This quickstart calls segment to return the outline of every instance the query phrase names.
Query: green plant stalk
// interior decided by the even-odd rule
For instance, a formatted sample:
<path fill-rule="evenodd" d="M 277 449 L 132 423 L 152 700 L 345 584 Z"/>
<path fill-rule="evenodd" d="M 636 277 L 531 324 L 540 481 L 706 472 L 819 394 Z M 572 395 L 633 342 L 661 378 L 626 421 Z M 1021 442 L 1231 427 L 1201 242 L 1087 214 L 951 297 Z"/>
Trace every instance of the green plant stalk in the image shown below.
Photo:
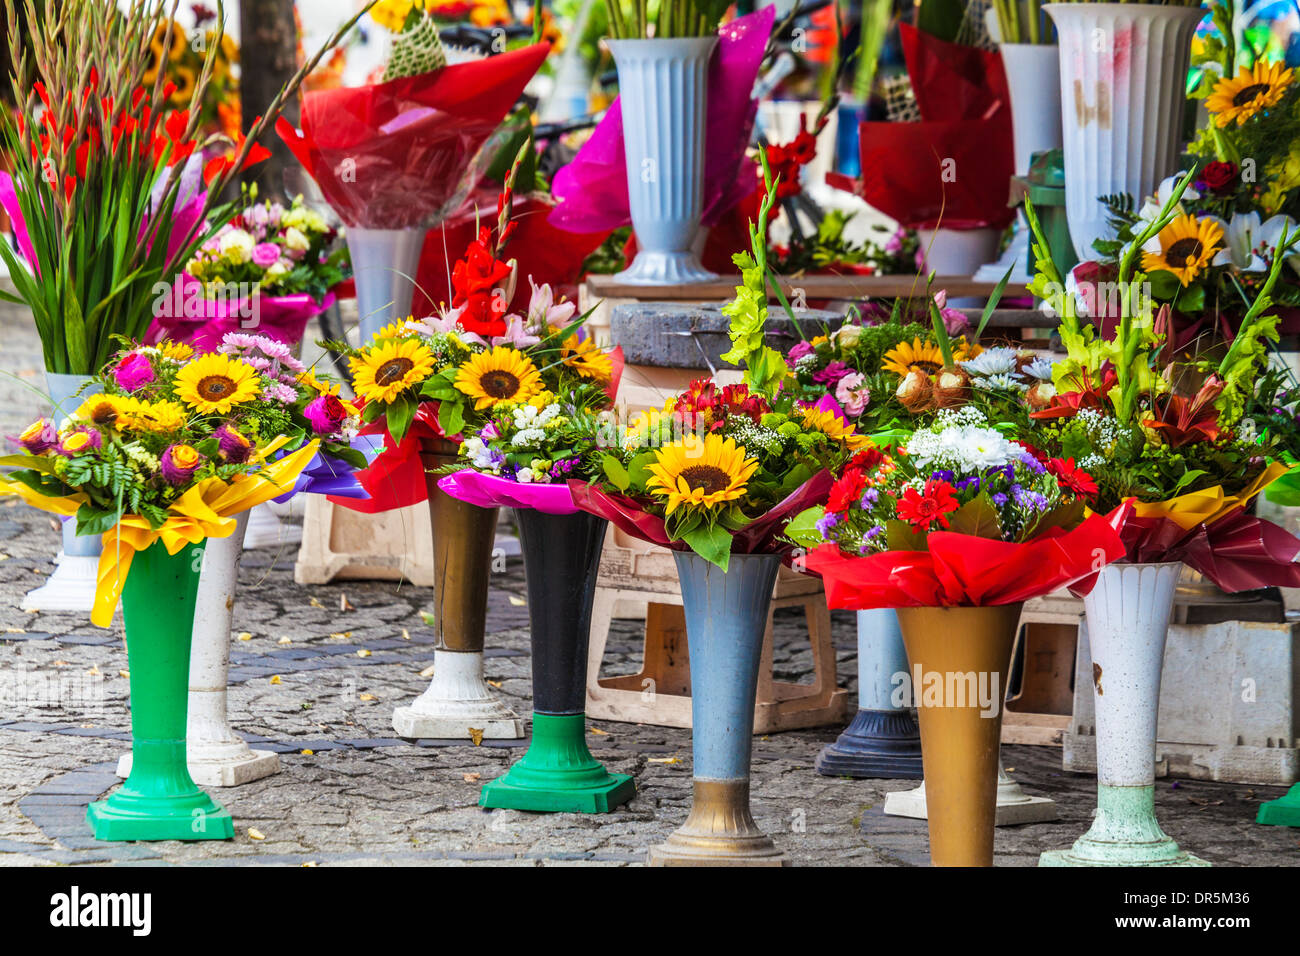
<path fill-rule="evenodd" d="M 1239 332 L 1216 370 L 1220 376 L 1225 375 L 1236 359 L 1239 351 L 1245 347 L 1242 343 L 1249 343 L 1253 340 L 1252 327 L 1272 305 L 1271 293 L 1280 275 L 1283 262 L 1287 253 L 1300 239 L 1300 230 L 1291 233 L 1284 226 L 1265 282 L 1243 318 Z"/>

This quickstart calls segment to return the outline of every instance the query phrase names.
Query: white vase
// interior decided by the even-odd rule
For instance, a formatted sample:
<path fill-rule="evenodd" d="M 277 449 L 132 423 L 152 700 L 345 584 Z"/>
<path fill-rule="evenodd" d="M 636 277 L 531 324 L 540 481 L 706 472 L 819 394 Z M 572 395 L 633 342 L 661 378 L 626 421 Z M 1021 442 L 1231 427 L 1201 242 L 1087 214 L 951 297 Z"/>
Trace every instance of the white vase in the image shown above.
<path fill-rule="evenodd" d="M 98 562 L 102 549 L 102 541 L 99 535 L 77 536 L 75 518 L 67 518 L 62 522 L 62 548 L 56 557 L 55 568 L 44 585 L 26 594 L 21 603 L 22 610 L 91 612 L 96 591 Z M 85 397 L 101 390 L 97 386 L 91 387 L 79 396 L 77 391 L 91 379 L 89 375 L 46 372 L 47 386 L 53 408 L 51 418 L 56 426 L 75 411 Z"/>
<path fill-rule="evenodd" d="M 404 320 L 411 314 L 416 275 L 427 230 L 422 227 L 391 230 L 349 227 L 345 233 L 355 279 L 357 306 L 360 319 L 360 345 L 365 346 L 375 333 L 390 322 Z"/>
<path fill-rule="evenodd" d="M 1155 753 L 1158 705 L 1165 646 L 1181 562 L 1147 564 L 1116 563 L 1103 568 L 1091 593 L 1085 599 L 1087 634 L 1091 651 L 1096 723 L 1098 810 L 1090 830 L 1068 850 L 1047 852 L 1040 859 L 1040 866 L 1181 866 L 1207 865 L 1186 853 L 1160 829 L 1154 813 Z"/>
<path fill-rule="evenodd" d="M 692 247 L 701 229 L 705 171 L 708 63 L 718 41 L 716 36 L 697 38 L 629 39 L 607 41 L 617 66 L 631 218 L 639 252 L 630 267 L 616 276 L 617 281 L 644 286 L 712 281 L 719 277 L 704 268 Z"/>
<path fill-rule="evenodd" d="M 1067 215 L 1073 244 L 1080 260 L 1094 260 L 1093 240 L 1110 236 L 1107 212 L 1099 196 L 1129 193 L 1138 205 L 1154 191 L 1160 180 L 1176 171 L 1179 155 L 1191 37 L 1203 14 L 1199 5 L 1192 7 L 1118 3 L 1054 3 L 1043 6 L 1057 25 L 1060 48 L 1060 77 Z"/>
<path fill-rule="evenodd" d="M 922 228 L 917 230 L 927 272 L 934 272 L 939 281 L 935 289 L 942 288 L 942 278 L 969 278 L 996 253 L 1000 232 L 997 228 L 953 229 L 944 227 L 938 229 Z M 978 297 L 950 297 L 946 305 L 955 308 L 978 308 L 985 302 Z"/>

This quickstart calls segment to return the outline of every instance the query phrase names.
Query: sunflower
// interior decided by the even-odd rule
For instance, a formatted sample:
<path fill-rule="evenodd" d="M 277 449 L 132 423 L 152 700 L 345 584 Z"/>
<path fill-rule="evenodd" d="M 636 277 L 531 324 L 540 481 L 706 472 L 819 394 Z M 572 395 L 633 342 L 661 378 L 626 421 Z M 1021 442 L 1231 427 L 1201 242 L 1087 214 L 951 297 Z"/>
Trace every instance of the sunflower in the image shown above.
<path fill-rule="evenodd" d="M 613 374 L 613 364 L 609 355 L 601 349 L 590 339 L 581 339 L 576 332 L 565 339 L 561 346 L 561 355 L 563 363 L 577 372 L 581 377 L 592 379 L 599 382 L 609 382 Z"/>
<path fill-rule="evenodd" d="M 194 354 L 193 349 L 189 344 L 165 340 L 158 343 L 157 348 L 162 356 L 178 363 L 188 361 Z"/>
<path fill-rule="evenodd" d="M 1277 105 L 1292 82 L 1292 70 L 1277 63 L 1268 63 L 1258 60 L 1251 69 L 1243 66 L 1235 78 L 1221 78 L 1206 101 L 1207 111 L 1215 116 L 1215 125 L 1220 129 L 1235 121 L 1239 126 L 1252 117 Z"/>
<path fill-rule="evenodd" d="M 694 433 L 689 433 L 680 441 L 665 446 L 656 452 L 656 462 L 648 467 L 652 477 L 647 481 L 647 489 L 653 494 L 667 498 L 666 514 L 671 514 L 679 505 L 686 504 L 710 508 L 721 503 L 736 500 L 744 495 L 748 481 L 758 466 L 757 459 L 745 458 L 745 448 L 736 444 L 734 440 L 711 432 L 702 439 Z"/>
<path fill-rule="evenodd" d="M 1160 252 L 1144 251 L 1141 268 L 1148 273 L 1163 270 L 1171 272 L 1179 278 L 1181 284 L 1185 286 L 1210 264 L 1224 240 L 1224 229 L 1217 223 L 1209 219 L 1201 219 L 1185 214 L 1174 219 L 1157 236 Z"/>
<path fill-rule="evenodd" d="M 260 392 L 256 371 L 248 364 L 224 354 L 208 353 L 183 366 L 175 377 L 176 395 L 186 404 L 204 414 L 214 413 L 227 414 L 233 406 L 256 398 Z"/>
<path fill-rule="evenodd" d="M 188 414 L 182 405 L 171 401 L 160 401 L 153 403 L 134 402 L 132 407 L 122 413 L 119 419 L 119 426 L 123 430 L 164 434 L 179 432 L 187 425 Z"/>
<path fill-rule="evenodd" d="M 475 411 L 501 404 L 527 402 L 542 389 L 540 373 L 530 359 L 519 350 L 499 345 L 490 351 L 477 354 L 461 366 L 455 384 L 457 388 L 475 400 Z"/>
<path fill-rule="evenodd" d="M 178 65 L 173 72 L 176 86 L 170 101 L 175 108 L 182 109 L 189 105 L 196 83 L 196 77 L 194 71 L 182 65 Z"/>
<path fill-rule="evenodd" d="M 844 421 L 835 412 L 827 410 L 819 410 L 813 407 L 799 408 L 797 413 L 803 424 L 809 428 L 822 433 L 832 440 L 843 442 L 847 449 L 854 451 L 870 443 L 868 437 L 857 432 L 855 426 Z"/>
<path fill-rule="evenodd" d="M 369 401 L 391 404 L 405 390 L 424 381 L 432 373 L 434 358 L 429 349 L 415 340 L 381 342 L 364 350 L 349 362 L 354 380 L 354 388 L 359 395 Z"/>
<path fill-rule="evenodd" d="M 102 428 L 120 428 L 120 422 L 128 421 L 132 413 L 141 404 L 135 400 L 120 396 L 97 394 L 87 398 L 72 416 L 79 420 L 91 423 Z"/>
<path fill-rule="evenodd" d="M 941 350 L 936 344 L 915 338 L 912 343 L 901 342 L 883 356 L 882 369 L 904 377 L 912 370 L 919 370 L 928 375 L 932 375 L 943 368 L 944 362 Z"/>

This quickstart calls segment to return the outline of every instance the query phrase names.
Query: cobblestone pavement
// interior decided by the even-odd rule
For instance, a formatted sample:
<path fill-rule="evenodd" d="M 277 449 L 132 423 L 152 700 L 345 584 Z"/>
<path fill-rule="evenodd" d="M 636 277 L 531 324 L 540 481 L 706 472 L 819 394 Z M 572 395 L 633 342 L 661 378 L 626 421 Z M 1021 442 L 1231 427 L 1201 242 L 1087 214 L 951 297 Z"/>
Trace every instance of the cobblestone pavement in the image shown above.
<path fill-rule="evenodd" d="M 128 682 L 120 619 L 110 631 L 92 627 L 81 615 L 21 612 L 18 603 L 51 570 L 58 539 L 50 517 L 10 500 L 0 505 L 0 864 L 489 864 L 496 865 L 635 864 L 685 818 L 691 794 L 691 748 L 688 730 L 593 720 L 588 738 L 595 755 L 612 770 L 634 774 L 639 792 L 629 804 L 610 815 L 540 815 L 476 807 L 480 785 L 504 771 L 525 742 L 449 745 L 393 739 L 390 713 L 426 688 L 432 640 L 418 613 L 432 602 L 430 590 L 375 581 L 301 587 L 292 580 L 293 548 L 249 550 L 242 561 L 235 627 L 230 681 L 231 722 L 250 742 L 281 754 L 281 774 L 215 794 L 233 815 L 238 833 L 232 842 L 107 844 L 90 837 L 84 806 L 115 786 L 114 761 L 129 748 Z M 826 778 L 813 771 L 813 758 L 841 727 L 760 736 L 754 741 L 753 808 L 757 821 L 799 864 L 912 866 L 929 862 L 925 823 L 882 815 L 883 794 L 914 783 Z M 1158 810 L 1169 834 L 1216 865 L 1300 864 L 1300 831 L 1254 825 L 1257 802 L 1281 795 L 1282 788 L 1161 780 L 1157 786 Z M 1087 827 L 1094 802 L 1094 777 L 1063 773 L 1058 748 L 1008 746 L 1004 761 L 1028 792 L 1053 797 L 1059 804 L 1061 822 L 999 829 L 996 844 L 998 865 L 1034 865 L 1041 850 L 1066 846 Z M 515 559 L 492 581 L 486 673 L 521 715 L 531 710 L 528 623 L 522 565 Z M 12 434 L 41 409 L 29 386 L 41 384 L 39 347 L 21 312 L 0 306 L 0 434 Z M 775 663 L 780 680 L 809 679 L 813 662 L 798 618 L 778 618 Z M 621 620 L 611 637 L 607 673 L 639 671 L 638 621 Z M 835 613 L 834 634 L 841 680 L 856 692 L 853 616 Z M 344 594 L 354 609 L 339 611 Z"/>

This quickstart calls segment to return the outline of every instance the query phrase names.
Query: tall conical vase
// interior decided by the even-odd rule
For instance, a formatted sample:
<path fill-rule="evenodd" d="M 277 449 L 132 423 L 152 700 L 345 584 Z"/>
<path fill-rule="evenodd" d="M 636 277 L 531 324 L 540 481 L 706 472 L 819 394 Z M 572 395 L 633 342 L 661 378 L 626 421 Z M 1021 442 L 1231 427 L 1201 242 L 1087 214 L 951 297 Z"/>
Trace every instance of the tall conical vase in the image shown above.
<path fill-rule="evenodd" d="M 129 778 L 108 799 L 90 804 L 86 814 L 96 839 L 113 841 L 230 839 L 234 836 L 231 816 L 191 779 L 186 760 L 187 699 L 192 630 L 203 545 L 187 546 L 170 556 L 161 541 L 134 555 L 121 597 L 129 664 L 132 726 L 132 768 Z"/>
<path fill-rule="evenodd" d="M 1006 681 L 1022 604 L 981 607 L 911 607 L 896 610 L 913 675 L 913 689 L 919 717 L 932 864 L 939 866 L 992 867 L 993 859 L 1001 727 Z"/>
<path fill-rule="evenodd" d="M 859 710 L 848 727 L 835 742 L 824 747 L 815 761 L 815 769 L 822 775 L 894 779 L 920 779 L 922 775 L 921 743 L 918 726 L 908 707 L 898 696 L 900 686 L 898 675 L 908 676 L 908 663 L 896 612 L 890 608 L 857 612 L 858 640 L 858 680 Z"/>
<path fill-rule="evenodd" d="M 585 703 L 588 641 L 597 574 L 607 521 L 585 512 L 557 515 L 519 508 L 515 513 L 525 563 L 531 632 L 533 691 L 532 741 L 525 755 L 505 774 L 482 787 L 480 806 L 543 812 L 606 813 L 633 797 L 636 785 L 628 774 L 611 774 L 590 753 L 586 739 Z"/>
<path fill-rule="evenodd" d="M 638 249 L 635 261 L 615 278 L 625 284 L 668 285 L 716 280 L 719 276 L 705 269 L 692 249 L 702 225 L 707 124 L 707 82 L 709 61 L 718 43 L 716 36 L 696 38 L 619 39 L 607 41 L 617 67 L 631 218 Z"/>
<path fill-rule="evenodd" d="M 1155 755 L 1159 696 L 1165 647 L 1181 562 L 1148 564 L 1115 563 L 1102 569 L 1094 589 L 1085 599 L 1087 635 L 1091 651 L 1096 727 L 1098 806 L 1092 827 L 1069 850 L 1045 852 L 1040 858 L 1040 866 L 1203 866 L 1208 864 L 1186 853 L 1160 829 L 1154 810 Z"/>
<path fill-rule="evenodd" d="M 1128 193 L 1138 206 L 1178 167 L 1192 34 L 1204 14 L 1199 4 L 1188 6 L 1117 3 L 1054 3 L 1043 6 L 1057 26 L 1060 49 L 1060 77 L 1067 220 L 1073 245 L 1081 261 L 1097 259 L 1093 240 L 1111 236 L 1107 210 L 1098 197 Z"/>
<path fill-rule="evenodd" d="M 435 635 L 434 672 L 429 688 L 409 706 L 396 708 L 392 723 L 399 736 L 406 738 L 453 739 L 493 738 L 514 740 L 523 736 L 522 722 L 491 690 L 484 679 L 483 660 L 488 592 L 499 508 L 483 508 L 455 499 L 439 488 L 437 471 L 457 461 L 457 444 L 439 439 L 423 443 L 421 456 L 426 473 L 434 555 L 434 626 Z"/>
<path fill-rule="evenodd" d="M 350 227 L 346 231 L 346 239 L 355 279 L 357 303 L 360 320 L 360 344 L 364 346 L 376 332 L 391 322 L 403 320 L 411 314 L 416 275 L 427 229 L 421 227 L 391 230 Z"/>
<path fill-rule="evenodd" d="M 62 547 L 55 560 L 55 568 L 43 585 L 26 594 L 21 603 L 22 610 L 70 611 L 87 612 L 93 609 L 98 561 L 101 550 L 100 535 L 77 535 L 76 518 L 67 518 L 62 521 Z M 46 372 L 47 388 L 53 409 L 52 418 L 56 424 L 74 412 L 85 397 L 101 390 L 97 385 L 77 394 L 92 378 L 87 375 Z"/>
<path fill-rule="evenodd" d="M 682 594 L 686 622 L 691 686 L 693 766 L 693 801 L 686 822 L 663 843 L 650 849 L 648 863 L 660 866 L 788 866 L 788 858 L 757 825 L 752 816 L 749 799 L 753 725 L 760 658 L 773 588 L 781 559 L 773 554 L 731 554 L 726 572 L 690 551 L 674 551 Z"/>
<path fill-rule="evenodd" d="M 226 787 L 242 785 L 279 772 L 281 767 L 277 753 L 253 749 L 231 728 L 228 717 L 228 681 L 233 615 L 243 537 L 249 520 L 248 510 L 236 516 L 236 529 L 230 537 L 209 539 L 205 546 L 195 605 L 190 664 L 187 728 L 187 763 L 192 780 L 203 787 Z M 130 753 L 119 758 L 117 775 L 129 778 L 133 761 Z"/>

